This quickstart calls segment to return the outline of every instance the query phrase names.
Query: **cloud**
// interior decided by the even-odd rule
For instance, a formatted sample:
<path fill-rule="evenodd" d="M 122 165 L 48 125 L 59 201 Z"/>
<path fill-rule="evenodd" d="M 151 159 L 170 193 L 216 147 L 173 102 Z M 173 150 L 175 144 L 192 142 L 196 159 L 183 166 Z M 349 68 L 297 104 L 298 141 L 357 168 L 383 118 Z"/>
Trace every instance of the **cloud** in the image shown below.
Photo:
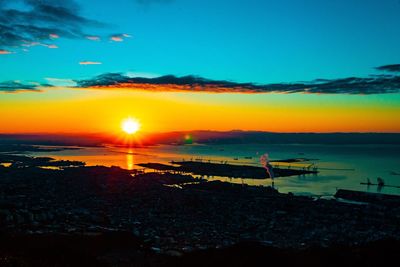
<path fill-rule="evenodd" d="M 42 46 L 52 49 L 54 49 L 58 48 L 58 46 L 54 44 L 49 44 L 38 42 L 24 42 L 20 45 L 23 47 L 27 47 Z M 22 50 L 24 50 L 23 48 Z"/>
<path fill-rule="evenodd" d="M 381 71 L 396 72 L 400 72 L 400 64 L 394 64 L 390 65 L 386 65 L 378 67 L 376 69 Z"/>
<path fill-rule="evenodd" d="M 55 34 L 49 34 L 49 37 L 52 39 L 58 39 L 59 37 L 59 35 Z"/>
<path fill-rule="evenodd" d="M 82 61 L 78 63 L 81 65 L 98 65 L 102 64 L 101 62 L 89 61 Z"/>
<path fill-rule="evenodd" d="M 33 92 L 41 92 L 41 87 L 52 87 L 52 86 L 48 84 L 28 83 L 24 84 L 18 81 L 7 81 L 9 82 L 4 82 L 0 83 L 0 92 L 11 93 L 26 92 L 28 91 Z"/>
<path fill-rule="evenodd" d="M 71 79 L 66 79 L 54 78 L 48 77 L 50 78 L 45 78 L 50 85 L 51 86 L 68 87 L 73 87 L 77 85 L 76 82 Z"/>
<path fill-rule="evenodd" d="M 100 36 L 96 36 L 92 35 L 93 36 L 86 36 L 86 39 L 94 41 L 100 41 L 101 40 Z"/>
<path fill-rule="evenodd" d="M 0 49 L 5 50 L 16 49 L 31 44 L 41 44 L 47 41 L 57 39 L 61 37 L 72 39 L 85 39 L 95 40 L 100 39 L 93 35 L 85 33 L 87 28 L 100 28 L 108 26 L 101 22 L 83 17 L 80 13 L 79 5 L 73 0 L 0 0 Z M 48 48 L 56 48 L 55 45 L 49 45 Z"/>
<path fill-rule="evenodd" d="M 172 75 L 161 76 L 157 77 L 141 75 L 129 75 L 118 73 L 107 73 L 85 80 L 79 80 L 46 78 L 50 84 L 23 84 L 17 81 L 0 83 L 0 91 L 7 92 L 38 91 L 43 87 L 60 86 L 65 86 L 78 89 L 94 89 L 117 90 L 121 89 L 134 90 L 141 90 L 159 92 L 197 92 L 220 93 L 239 93 L 250 94 L 277 93 L 290 94 L 294 93 L 317 94 L 338 94 L 361 95 L 400 93 L 400 75 L 377 75 L 365 77 L 353 77 L 337 79 L 317 79 L 309 82 L 287 83 L 262 84 L 248 83 L 240 83 L 224 80 L 216 80 L 208 79 L 196 76 L 187 76 L 179 77 Z M 80 65 L 92 65 L 101 64 L 101 62 L 89 61 L 81 61 Z"/>
<path fill-rule="evenodd" d="M 6 50 L 0 49 L 0 55 L 10 54 L 14 53 L 8 50 Z"/>
<path fill-rule="evenodd" d="M 400 93 L 400 76 L 383 75 L 363 78 L 352 77 L 348 78 L 327 80 L 325 79 L 320 79 L 309 82 L 266 84 L 262 85 L 251 83 L 239 83 L 223 80 L 213 80 L 195 76 L 190 76 L 178 77 L 170 75 L 152 78 L 146 77 L 131 77 L 118 73 L 107 73 L 91 79 L 76 81 L 79 88 L 118 89 L 145 90 L 150 91 L 170 91 L 193 92 L 230 93 L 247 93 L 251 94 L 264 93 L 287 93 L 330 94 L 349 94 L 356 95 L 363 94 L 367 95 L 372 94 Z"/>
<path fill-rule="evenodd" d="M 117 42 L 122 42 L 123 40 L 124 39 L 118 36 L 113 36 L 109 38 L 111 39 L 110 40 Z"/>
<path fill-rule="evenodd" d="M 121 42 L 125 39 L 127 38 L 131 38 L 132 36 L 128 34 L 124 33 L 125 34 L 118 34 L 112 35 L 110 36 L 110 40 L 116 42 Z"/>
<path fill-rule="evenodd" d="M 52 44 L 48 45 L 46 44 L 42 44 L 45 46 L 51 49 L 57 49 L 58 47 L 59 46 Z"/>

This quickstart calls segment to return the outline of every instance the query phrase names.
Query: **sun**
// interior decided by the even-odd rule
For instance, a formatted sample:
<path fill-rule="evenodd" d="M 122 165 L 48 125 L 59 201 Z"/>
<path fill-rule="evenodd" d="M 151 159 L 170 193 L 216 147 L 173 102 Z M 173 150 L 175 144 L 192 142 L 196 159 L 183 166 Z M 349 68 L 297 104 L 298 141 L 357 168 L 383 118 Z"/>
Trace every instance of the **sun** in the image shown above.
<path fill-rule="evenodd" d="M 129 119 L 126 119 L 122 122 L 121 127 L 124 132 L 130 135 L 136 133 L 140 128 L 140 124 L 137 120 L 132 118 L 127 118 Z"/>

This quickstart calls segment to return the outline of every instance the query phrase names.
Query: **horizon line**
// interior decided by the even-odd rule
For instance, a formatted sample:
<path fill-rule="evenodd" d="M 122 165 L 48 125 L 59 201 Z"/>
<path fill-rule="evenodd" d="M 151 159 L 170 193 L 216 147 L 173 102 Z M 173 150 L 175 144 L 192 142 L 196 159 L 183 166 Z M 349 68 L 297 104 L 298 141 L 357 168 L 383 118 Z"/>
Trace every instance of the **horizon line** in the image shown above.
<path fill-rule="evenodd" d="M 201 130 L 177 130 L 153 132 L 140 132 L 134 135 L 162 134 L 177 133 L 205 132 L 226 133 L 238 132 L 249 133 L 260 133 L 283 134 L 400 134 L 400 132 L 394 131 L 393 132 L 389 131 L 335 131 L 317 132 L 307 131 L 301 132 L 303 131 L 283 132 L 275 131 L 253 130 L 241 130 L 237 129 L 227 130 Z M 114 135 L 117 133 L 105 132 L 0 132 L 0 136 L 3 135 Z"/>

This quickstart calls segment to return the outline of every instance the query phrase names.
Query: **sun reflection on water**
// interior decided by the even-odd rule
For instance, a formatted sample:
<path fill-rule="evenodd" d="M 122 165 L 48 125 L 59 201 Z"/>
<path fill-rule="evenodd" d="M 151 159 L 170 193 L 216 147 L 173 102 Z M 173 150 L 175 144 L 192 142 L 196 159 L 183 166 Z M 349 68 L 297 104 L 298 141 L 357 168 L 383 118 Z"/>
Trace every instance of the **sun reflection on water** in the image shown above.
<path fill-rule="evenodd" d="M 134 158 L 132 153 L 134 152 L 130 149 L 127 154 L 126 157 L 126 165 L 128 170 L 133 170 L 134 168 Z"/>

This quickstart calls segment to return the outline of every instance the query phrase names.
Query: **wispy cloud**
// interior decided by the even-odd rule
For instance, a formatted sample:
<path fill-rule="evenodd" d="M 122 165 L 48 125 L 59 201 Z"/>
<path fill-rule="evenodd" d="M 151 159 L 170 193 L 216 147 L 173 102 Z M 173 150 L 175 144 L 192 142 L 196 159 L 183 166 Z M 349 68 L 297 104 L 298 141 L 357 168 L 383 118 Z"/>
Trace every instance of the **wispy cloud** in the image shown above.
<path fill-rule="evenodd" d="M 112 35 L 110 36 L 110 40 L 116 42 L 120 42 L 124 41 L 124 39 L 128 38 L 132 38 L 132 36 L 128 34 L 124 33 L 125 34 L 118 34 Z"/>
<path fill-rule="evenodd" d="M 118 36 L 113 36 L 109 38 L 111 39 L 109 40 L 117 42 L 122 42 L 123 40 L 124 39 Z"/>
<path fill-rule="evenodd" d="M 100 41 L 101 40 L 100 36 L 96 36 L 92 35 L 93 36 L 86 36 L 86 39 L 94 41 Z"/>
<path fill-rule="evenodd" d="M 10 4 L 16 2 L 12 0 L 0 0 L 0 49 L 3 51 L 15 50 L 24 46 L 33 46 L 41 44 L 61 38 L 78 39 L 100 40 L 100 37 L 95 35 L 86 33 L 87 29 L 103 28 L 108 26 L 105 23 L 82 16 L 79 5 L 73 0 L 53 1 L 55 0 L 20 0 L 18 7 L 12 8 Z M 46 47 L 53 48 L 57 48 L 56 44 L 50 44 Z"/>
<path fill-rule="evenodd" d="M 190 76 L 178 77 L 170 75 L 152 78 L 146 77 L 131 77 L 118 73 L 107 73 L 90 79 L 77 81 L 78 87 L 82 88 L 117 89 L 145 90 L 150 91 L 170 91 L 193 92 L 228 93 L 246 93 L 250 94 L 271 93 L 284 93 L 288 94 L 295 93 L 322 94 L 344 94 L 361 95 L 395 93 L 400 93 L 400 76 L 392 75 L 379 75 L 362 78 L 352 77 L 347 78 L 326 80 L 327 79 L 320 79 L 308 82 L 263 84 L 263 85 L 252 83 L 240 83 L 223 80 L 213 80 L 195 76 Z"/>
<path fill-rule="evenodd" d="M 48 40 L 55 39 L 61 36 L 67 38 L 80 38 L 84 36 L 83 31 L 83 27 L 100 27 L 105 25 L 103 23 L 83 17 L 79 13 L 79 6 L 72 0 L 57 1 L 41 0 L 20 0 L 26 8 L 22 9 L 8 8 L 3 4 L 0 8 L 0 47 L 17 47 L 26 42 L 30 43 L 35 42 L 42 42 Z M 11 3 L 11 0 L 2 1 L 5 3 Z"/>
<path fill-rule="evenodd" d="M 77 85 L 76 82 L 71 79 L 67 79 L 55 78 L 48 77 L 50 78 L 45 78 L 48 83 L 50 86 L 67 87 L 73 87 Z"/>
<path fill-rule="evenodd" d="M 26 47 L 30 48 L 28 47 L 43 46 L 51 49 L 55 49 L 59 47 L 58 46 L 54 44 L 50 44 L 38 42 L 28 42 L 24 41 L 21 45 L 22 47 Z"/>
<path fill-rule="evenodd" d="M 51 49 L 57 49 L 58 47 L 58 46 L 53 44 L 47 45 L 45 44 L 43 45 Z"/>
<path fill-rule="evenodd" d="M 52 39 L 58 39 L 59 37 L 59 35 L 57 34 L 49 34 L 49 37 Z"/>
<path fill-rule="evenodd" d="M 81 65 L 99 65 L 103 64 L 101 62 L 91 61 L 82 61 L 78 63 Z"/>
<path fill-rule="evenodd" d="M 0 49 L 0 55 L 2 55 L 11 54 L 12 52 L 8 50 Z"/>

